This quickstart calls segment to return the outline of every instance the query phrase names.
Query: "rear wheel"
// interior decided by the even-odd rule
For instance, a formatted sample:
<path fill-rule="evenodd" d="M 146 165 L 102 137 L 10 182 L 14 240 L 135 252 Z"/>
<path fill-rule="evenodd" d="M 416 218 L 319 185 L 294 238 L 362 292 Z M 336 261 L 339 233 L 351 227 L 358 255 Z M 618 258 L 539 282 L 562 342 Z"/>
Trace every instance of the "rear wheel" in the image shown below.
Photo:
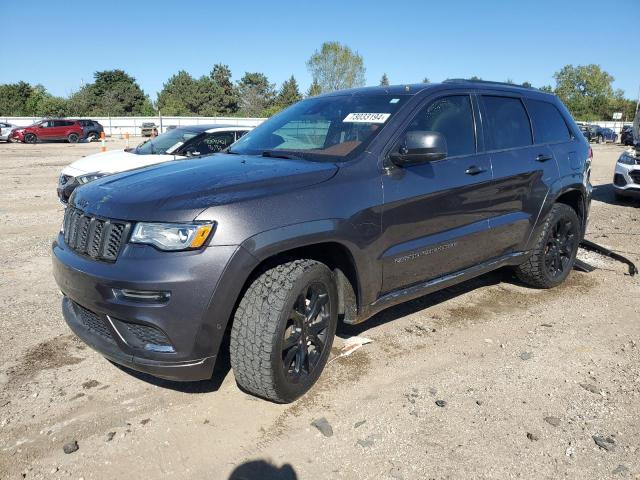
<path fill-rule="evenodd" d="M 532 286 L 539 288 L 552 288 L 563 282 L 569 274 L 573 267 L 580 241 L 580 224 L 577 214 L 570 206 L 559 203 L 554 205 L 545 220 L 544 226 L 531 256 L 525 263 L 516 268 L 516 273 L 519 279 Z"/>
<path fill-rule="evenodd" d="M 91 142 L 93 141 L 97 141 L 99 138 L 99 136 L 97 132 L 92 132 L 87 135 L 87 140 Z"/>
<path fill-rule="evenodd" d="M 329 357 L 337 322 L 337 290 L 332 272 L 326 265 L 311 259 L 300 259 L 278 265 L 266 271 L 253 281 L 239 303 L 233 322 L 230 347 L 231 363 L 237 383 L 248 392 L 273 401 L 283 403 L 292 402 L 308 391 L 319 377 Z"/>
<path fill-rule="evenodd" d="M 603 142 L 603 138 L 600 134 L 598 137 L 597 135 L 597 140 L 595 141 L 599 144 Z"/>
<path fill-rule="evenodd" d="M 69 143 L 77 143 L 79 139 L 79 135 L 75 133 L 70 133 L 67 138 Z"/>
<path fill-rule="evenodd" d="M 35 144 L 37 141 L 37 137 L 36 135 L 31 133 L 28 133 L 24 135 L 24 142 L 30 144 Z"/>

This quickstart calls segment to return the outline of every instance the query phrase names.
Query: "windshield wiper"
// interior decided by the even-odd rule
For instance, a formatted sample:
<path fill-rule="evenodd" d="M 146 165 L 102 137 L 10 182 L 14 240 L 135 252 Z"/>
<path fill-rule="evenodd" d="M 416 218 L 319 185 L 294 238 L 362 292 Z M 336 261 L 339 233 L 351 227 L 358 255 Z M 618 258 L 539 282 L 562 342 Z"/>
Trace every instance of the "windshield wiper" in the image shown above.
<path fill-rule="evenodd" d="M 275 150 L 265 150 L 260 154 L 264 157 L 276 158 L 291 159 L 300 159 L 301 157 L 285 153 Z"/>

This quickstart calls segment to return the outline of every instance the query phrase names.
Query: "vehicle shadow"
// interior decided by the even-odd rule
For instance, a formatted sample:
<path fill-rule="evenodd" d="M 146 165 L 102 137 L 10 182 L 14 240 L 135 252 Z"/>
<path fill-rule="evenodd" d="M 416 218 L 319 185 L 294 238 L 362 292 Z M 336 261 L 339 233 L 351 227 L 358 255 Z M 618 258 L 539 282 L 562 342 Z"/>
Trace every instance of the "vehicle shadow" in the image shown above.
<path fill-rule="evenodd" d="M 228 336 L 223 342 L 217 355 L 213 373 L 211 378 L 206 380 L 189 382 L 181 382 L 163 379 L 141 372 L 136 371 L 124 366 L 111 362 L 115 366 L 119 369 L 135 378 L 159 387 L 185 393 L 197 394 L 213 392 L 218 390 L 231 370 Z"/>
<path fill-rule="evenodd" d="M 613 205 L 628 207 L 637 207 L 639 204 L 638 200 L 633 198 L 620 198 L 616 197 L 612 183 L 593 186 L 592 199 L 594 200 Z"/>
<path fill-rule="evenodd" d="M 230 475 L 228 480 L 297 480 L 298 476 L 293 468 L 290 464 L 285 464 L 281 467 L 277 467 L 268 462 L 260 460 L 246 462 L 236 467 Z"/>
<path fill-rule="evenodd" d="M 433 293 L 428 294 L 418 298 L 389 308 L 373 316 L 365 322 L 355 325 L 350 325 L 342 324 L 338 326 L 337 336 L 344 338 L 360 334 L 365 331 L 375 327 L 445 302 L 466 293 L 470 292 L 479 288 L 505 283 L 520 284 L 511 270 L 507 268 L 503 268 L 483 275 Z"/>

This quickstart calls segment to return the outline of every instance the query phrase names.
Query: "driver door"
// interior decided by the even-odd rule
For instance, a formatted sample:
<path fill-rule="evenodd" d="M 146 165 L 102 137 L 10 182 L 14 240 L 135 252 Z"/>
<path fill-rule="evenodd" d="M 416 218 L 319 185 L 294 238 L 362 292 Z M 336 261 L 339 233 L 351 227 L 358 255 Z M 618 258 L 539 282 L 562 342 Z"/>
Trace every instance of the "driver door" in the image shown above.
<path fill-rule="evenodd" d="M 464 269 L 486 259 L 487 246 L 491 241 L 489 230 L 493 190 L 491 185 L 492 175 L 489 155 L 478 153 L 478 117 L 476 100 L 471 94 L 463 93 L 435 98 L 422 107 L 398 138 L 391 151 L 399 148 L 406 133 L 413 131 L 438 131 L 446 138 L 448 154 L 444 159 L 401 168 L 392 166 L 383 177 L 384 203 L 382 217 L 385 250 L 382 255 L 383 269 L 383 294 L 388 292 Z"/>

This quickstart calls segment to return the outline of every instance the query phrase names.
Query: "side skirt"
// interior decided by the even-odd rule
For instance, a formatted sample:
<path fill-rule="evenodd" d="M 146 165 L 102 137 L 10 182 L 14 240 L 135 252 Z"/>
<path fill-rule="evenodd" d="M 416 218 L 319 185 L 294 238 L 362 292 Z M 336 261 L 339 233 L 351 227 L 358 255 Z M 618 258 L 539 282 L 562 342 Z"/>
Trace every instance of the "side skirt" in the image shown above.
<path fill-rule="evenodd" d="M 392 291 L 381 296 L 371 304 L 363 308 L 351 321 L 345 320 L 345 323 L 352 325 L 361 323 L 383 310 L 390 307 L 425 295 L 465 281 L 497 269 L 506 266 L 511 266 L 520 264 L 525 259 L 528 252 L 515 252 L 483 262 L 463 270 L 455 272 L 430 280 Z"/>

